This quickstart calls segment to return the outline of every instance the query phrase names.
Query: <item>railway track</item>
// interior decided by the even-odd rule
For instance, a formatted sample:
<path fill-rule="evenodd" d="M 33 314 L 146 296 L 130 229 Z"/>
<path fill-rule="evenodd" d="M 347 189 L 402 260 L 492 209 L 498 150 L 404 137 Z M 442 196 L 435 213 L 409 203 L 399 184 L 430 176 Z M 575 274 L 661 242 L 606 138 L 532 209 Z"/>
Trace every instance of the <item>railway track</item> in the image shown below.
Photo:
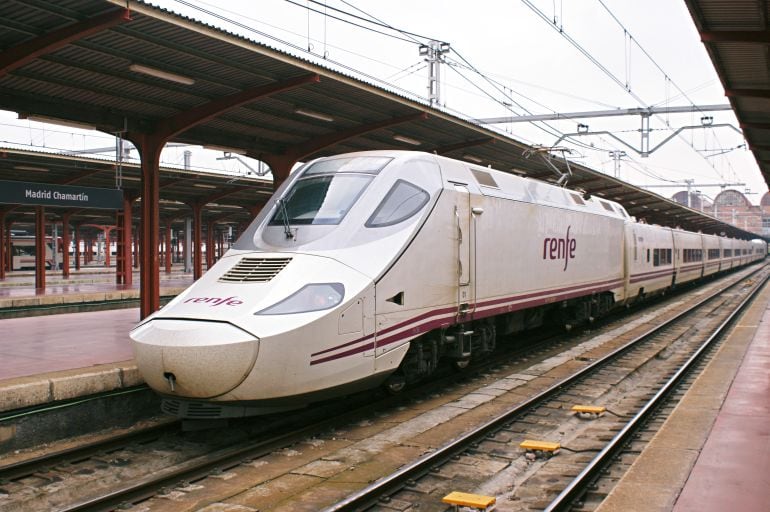
<path fill-rule="evenodd" d="M 707 297 L 660 325 L 637 337 L 500 415 L 328 508 L 323 512 L 404 509 L 405 504 L 421 510 L 444 509 L 436 506 L 444 492 L 435 492 L 443 486 L 447 494 L 452 489 L 447 484 L 457 480 L 467 486 L 477 483 L 481 494 L 506 495 L 507 502 L 497 501 L 500 510 L 568 510 L 577 504 L 579 510 L 585 510 L 585 495 L 598 492 L 600 478 L 617 480 L 618 475 L 610 475 L 607 469 L 610 463 L 627 445 L 716 342 L 768 278 L 765 270 L 759 285 L 754 286 L 750 294 L 736 301 L 722 300 L 723 291 Z M 565 420 L 567 405 L 590 396 L 597 398 L 606 396 L 598 390 L 618 386 L 650 361 L 650 354 L 669 364 L 661 365 L 666 378 L 660 389 L 645 387 L 618 400 L 601 423 L 598 416 L 591 428 L 573 429 L 570 437 L 567 422 L 574 423 L 581 420 Z M 535 434 L 567 438 L 559 450 L 571 453 L 570 460 L 529 452 L 523 457 L 518 441 Z M 708 329 L 691 322 L 683 327 L 679 325 L 706 309 L 705 316 L 712 317 L 729 306 L 729 314 L 717 316 Z M 704 341 L 682 342 L 685 336 L 701 329 L 709 332 Z M 587 431 L 591 432 L 582 443 L 578 437 Z M 662 342 L 664 336 L 674 341 Z M 593 504 L 601 502 L 594 495 Z"/>
<path fill-rule="evenodd" d="M 39 510 L 42 503 L 55 510 L 108 510 L 138 502 L 137 510 L 194 510 L 210 503 L 239 501 L 262 510 L 281 507 L 284 499 L 293 500 L 286 510 L 319 508 L 318 490 L 302 492 L 302 483 L 296 497 L 289 498 L 279 490 L 300 480 L 341 479 L 337 489 L 323 498 L 327 504 L 382 476 L 383 472 L 402 466 L 406 459 L 439 452 L 439 442 L 433 441 L 423 446 L 410 446 L 411 431 L 405 425 L 424 423 L 448 427 L 453 419 L 445 415 L 448 409 L 482 417 L 490 403 L 476 401 L 478 388 L 502 375 L 517 374 L 521 379 L 506 379 L 517 383 L 518 397 L 533 395 L 542 384 L 534 375 L 545 370 L 547 360 L 569 349 L 575 343 L 551 340 L 515 359 L 494 369 L 481 369 L 479 376 L 449 384 L 444 381 L 414 393 L 388 399 L 373 406 L 371 397 L 360 397 L 362 409 L 345 413 L 354 403 L 321 406 L 315 419 L 298 413 L 294 427 L 284 418 L 271 426 L 264 422 L 256 426 L 253 420 L 223 432 L 235 442 L 205 442 L 205 434 L 195 433 L 173 440 L 177 434 L 158 436 L 146 441 L 119 443 L 110 448 L 91 447 L 91 453 L 72 453 L 57 461 L 40 460 L 14 475 L 0 467 L 0 510 Z M 586 352 L 568 357 L 585 365 L 594 357 Z M 420 487 L 420 477 L 406 477 L 404 485 Z M 632 326 L 634 321 L 609 321 L 609 328 L 619 325 Z M 490 468 L 499 468 L 500 462 L 494 460 L 484 463 Z M 61 494 L 61 487 L 70 487 L 72 492 Z M 138 466 L 144 466 L 144 472 L 130 471 Z M 478 447 L 465 449 L 471 455 Z M 92 480 L 100 480 L 103 485 L 94 485 Z M 592 332 L 584 338 L 596 337 Z"/>

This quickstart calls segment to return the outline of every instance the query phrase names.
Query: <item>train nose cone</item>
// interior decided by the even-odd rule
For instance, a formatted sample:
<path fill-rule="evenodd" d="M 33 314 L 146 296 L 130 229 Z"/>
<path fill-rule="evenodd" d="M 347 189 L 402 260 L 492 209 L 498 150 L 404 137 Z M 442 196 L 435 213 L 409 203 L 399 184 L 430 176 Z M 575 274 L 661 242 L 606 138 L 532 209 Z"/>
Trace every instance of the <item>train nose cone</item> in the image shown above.
<path fill-rule="evenodd" d="M 142 375 L 149 386 L 160 393 L 192 398 L 211 398 L 226 393 L 239 385 L 251 371 L 258 354 L 259 340 L 250 334 L 228 323 L 207 321 L 155 319 L 135 329 L 131 334 L 135 358 Z"/>

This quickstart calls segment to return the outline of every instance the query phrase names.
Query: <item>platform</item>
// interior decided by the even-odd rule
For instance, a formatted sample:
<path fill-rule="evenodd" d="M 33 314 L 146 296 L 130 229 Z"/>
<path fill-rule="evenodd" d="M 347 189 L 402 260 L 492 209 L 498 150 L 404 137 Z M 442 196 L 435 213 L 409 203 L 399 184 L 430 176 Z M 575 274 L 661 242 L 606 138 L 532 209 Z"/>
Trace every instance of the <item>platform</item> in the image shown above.
<path fill-rule="evenodd" d="M 139 298 L 139 271 L 134 273 L 133 284 L 129 286 L 115 284 L 114 269 L 95 267 L 86 267 L 78 271 L 73 270 L 70 278 L 64 280 L 59 272 L 47 272 L 47 287 L 43 290 L 37 290 L 34 285 L 34 272 L 13 272 L 4 280 L 0 282 L 0 310 L 21 307 L 84 303 Z M 175 296 L 193 283 L 193 274 L 175 271 L 170 274 L 161 273 L 160 296 Z"/>
<path fill-rule="evenodd" d="M 19 317 L 0 319 L 0 412 L 39 405 L 138 385 L 144 383 L 134 363 L 128 333 L 141 317 L 137 307 L 117 309 L 25 317 L 26 311 L 19 311 Z M 66 279 L 54 270 L 47 273 L 48 286 L 42 291 L 34 289 L 34 272 L 12 272 L 0 284 L 0 313 L 12 309 L 39 306 L 71 305 L 75 307 L 139 297 L 139 278 L 136 272 L 133 286 L 116 285 L 113 268 L 91 266 L 75 271 Z M 175 269 L 171 274 L 161 274 L 161 296 L 168 297 L 178 295 L 193 282 L 192 274 Z"/>
<path fill-rule="evenodd" d="M 0 412 L 132 386 L 144 383 L 134 365 L 128 332 L 139 320 L 139 308 L 66 314 L 51 316 L 7 319 L 0 321 L 0 403 Z"/>
<path fill-rule="evenodd" d="M 735 327 L 733 331 L 651 442 L 597 510 L 601 512 L 639 511 L 712 512 L 731 510 L 746 512 L 765 512 L 770 508 L 770 377 L 770 288 L 768 285 Z"/>

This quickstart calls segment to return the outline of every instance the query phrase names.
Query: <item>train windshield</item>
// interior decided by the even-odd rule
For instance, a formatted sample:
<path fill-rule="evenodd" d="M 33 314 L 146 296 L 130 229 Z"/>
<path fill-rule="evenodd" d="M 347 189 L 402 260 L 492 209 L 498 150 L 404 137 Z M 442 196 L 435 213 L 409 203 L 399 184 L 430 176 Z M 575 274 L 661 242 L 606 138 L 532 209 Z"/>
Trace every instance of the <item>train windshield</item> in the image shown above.
<path fill-rule="evenodd" d="M 280 200 L 279 206 L 268 225 L 338 225 L 372 180 L 393 158 L 375 157 L 352 157 L 320 161 L 307 168 Z"/>

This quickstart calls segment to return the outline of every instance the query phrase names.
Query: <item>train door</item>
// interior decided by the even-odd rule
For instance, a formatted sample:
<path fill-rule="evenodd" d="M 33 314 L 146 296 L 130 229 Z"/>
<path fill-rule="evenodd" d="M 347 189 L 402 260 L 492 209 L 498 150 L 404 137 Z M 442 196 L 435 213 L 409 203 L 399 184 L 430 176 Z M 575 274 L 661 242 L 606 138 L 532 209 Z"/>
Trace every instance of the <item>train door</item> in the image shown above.
<path fill-rule="evenodd" d="M 626 244 L 624 263 L 624 295 L 627 299 L 631 297 L 631 288 L 630 277 L 636 270 L 639 263 L 639 253 L 640 249 L 638 243 L 639 237 L 633 223 L 625 223 L 625 238 Z"/>
<path fill-rule="evenodd" d="M 679 275 L 682 265 L 682 260 L 679 255 L 679 250 L 682 243 L 679 243 L 685 238 L 682 236 L 681 240 L 677 240 L 677 234 L 672 229 L 671 234 L 671 256 L 672 260 L 671 288 L 676 287 L 676 279 Z"/>
<path fill-rule="evenodd" d="M 457 311 L 458 321 L 464 321 L 471 320 L 475 303 L 474 288 L 472 282 L 471 256 L 472 246 L 470 194 L 466 185 L 455 184 L 456 200 L 454 212 L 457 229 L 457 276 L 458 280 Z"/>

